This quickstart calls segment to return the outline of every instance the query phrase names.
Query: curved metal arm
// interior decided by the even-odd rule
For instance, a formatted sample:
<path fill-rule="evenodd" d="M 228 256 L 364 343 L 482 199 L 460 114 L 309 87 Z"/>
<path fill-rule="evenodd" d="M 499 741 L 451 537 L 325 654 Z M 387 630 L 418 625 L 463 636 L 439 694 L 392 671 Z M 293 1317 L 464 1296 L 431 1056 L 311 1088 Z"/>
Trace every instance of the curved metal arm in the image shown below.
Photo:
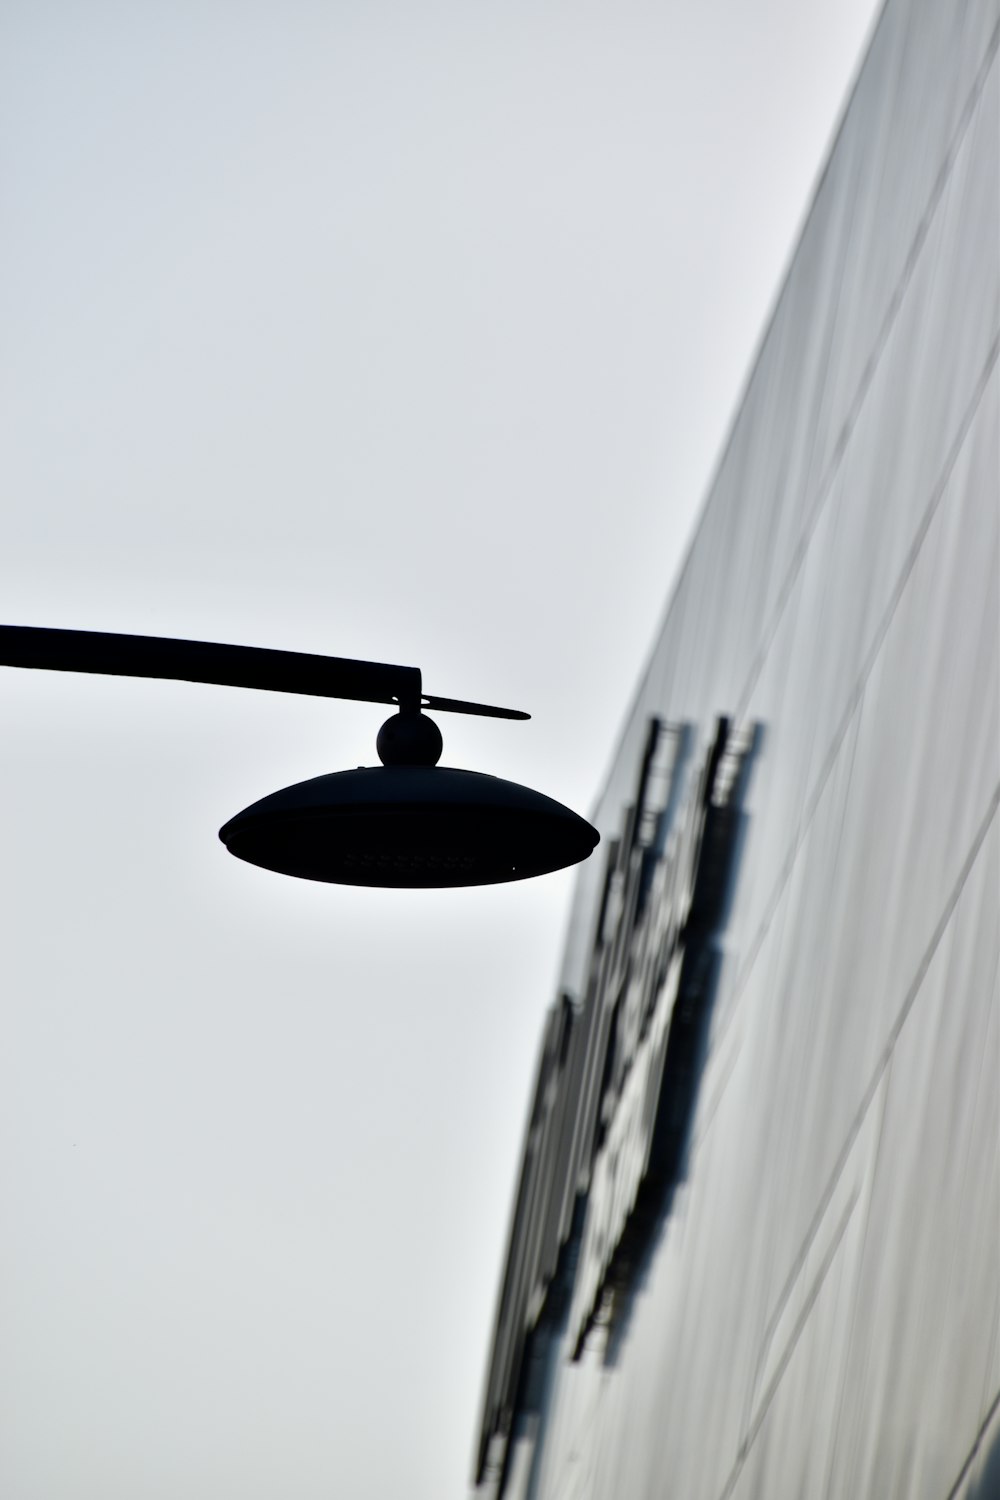
<path fill-rule="evenodd" d="M 426 705 L 439 710 L 512 719 L 528 719 L 528 713 L 445 698 L 430 698 L 422 694 L 420 669 L 280 650 L 167 638 L 47 628 L 0 626 L 0 665 L 40 669 L 179 680 L 377 703 L 397 703 L 401 708 L 417 710 Z"/>

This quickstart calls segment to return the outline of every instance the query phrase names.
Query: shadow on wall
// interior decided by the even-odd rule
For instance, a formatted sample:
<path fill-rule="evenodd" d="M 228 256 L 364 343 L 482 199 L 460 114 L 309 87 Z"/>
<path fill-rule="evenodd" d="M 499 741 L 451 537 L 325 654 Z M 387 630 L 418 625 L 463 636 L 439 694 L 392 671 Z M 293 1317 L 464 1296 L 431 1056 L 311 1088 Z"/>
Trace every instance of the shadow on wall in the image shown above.
<path fill-rule="evenodd" d="M 653 718 L 648 725 L 633 796 L 622 812 L 621 833 L 605 845 L 604 881 L 597 905 L 583 1003 L 564 994 L 548 1015 L 529 1115 L 485 1392 L 474 1480 L 496 1496 L 509 1489 L 528 1500 L 536 1493 L 556 1372 L 563 1358 L 578 1359 L 586 1346 L 609 1366 L 618 1358 L 635 1300 L 648 1274 L 649 1260 L 675 1202 L 676 1187 L 691 1170 L 692 1138 L 724 962 L 725 936 L 749 824 L 745 806 L 751 771 L 765 738 L 758 723 L 736 728 L 724 717 L 700 735 L 694 725 Z"/>
<path fill-rule="evenodd" d="M 723 717 L 701 767 L 683 777 L 687 795 L 666 797 L 656 833 L 646 842 L 640 832 L 663 727 L 653 719 L 633 815 L 627 819 L 623 841 L 634 847 L 616 855 L 621 874 L 632 870 L 615 902 L 617 931 L 603 946 L 619 958 L 602 970 L 602 985 L 612 1002 L 591 1188 L 580 1250 L 582 1273 L 570 1318 L 573 1358 L 588 1348 L 602 1347 L 605 1365 L 617 1363 L 636 1298 L 647 1280 L 650 1260 L 673 1208 L 677 1187 L 688 1175 L 694 1124 L 723 964 L 726 931 L 747 835 L 746 795 L 752 768 L 764 740 L 760 724 L 736 733 Z M 691 734 L 673 731 L 678 747 L 673 770 L 689 759 Z"/>
<path fill-rule="evenodd" d="M 994 1427 L 993 1436 L 986 1449 L 976 1474 L 967 1490 L 963 1491 L 960 1480 L 947 1500 L 1000 1500 L 1000 1428 L 997 1424 L 1000 1413 L 1000 1392 L 998 1392 L 988 1417 L 986 1427 Z"/>

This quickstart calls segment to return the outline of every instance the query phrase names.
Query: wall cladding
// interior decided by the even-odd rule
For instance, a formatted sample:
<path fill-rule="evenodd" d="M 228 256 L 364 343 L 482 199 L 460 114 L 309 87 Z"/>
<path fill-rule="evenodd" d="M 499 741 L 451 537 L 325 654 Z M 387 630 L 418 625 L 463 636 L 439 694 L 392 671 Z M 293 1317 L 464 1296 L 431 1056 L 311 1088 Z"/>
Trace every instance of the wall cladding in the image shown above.
<path fill-rule="evenodd" d="M 476 1476 L 484 1494 L 532 1497 L 873 1497 L 995 1500 L 1000 1490 L 1000 409 L 1000 0 L 889 0 L 876 29 L 624 732 L 596 817 L 608 855 L 582 868 L 558 1004 L 549 1023 L 490 1367 Z M 687 910 L 659 893 L 657 947 L 639 921 L 644 879 L 671 883 L 668 850 L 687 836 L 721 732 L 731 755 L 753 750 L 738 788 L 739 846 L 711 936 L 711 994 L 688 1072 L 639 1091 L 643 1049 L 668 1036 Z M 653 1200 L 643 1197 L 653 1130 L 637 1094 L 684 1103 L 680 1144 Z M 629 1137 L 628 1172 L 612 1157 Z M 626 1230 L 639 1204 L 642 1235 Z"/>

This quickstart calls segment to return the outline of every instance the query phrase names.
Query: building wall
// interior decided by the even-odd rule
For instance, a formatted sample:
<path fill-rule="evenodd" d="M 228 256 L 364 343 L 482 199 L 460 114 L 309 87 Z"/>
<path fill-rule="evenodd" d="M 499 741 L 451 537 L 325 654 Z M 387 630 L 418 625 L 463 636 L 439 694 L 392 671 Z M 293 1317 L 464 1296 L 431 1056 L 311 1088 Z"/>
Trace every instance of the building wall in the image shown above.
<path fill-rule="evenodd" d="M 888 0 L 853 92 L 596 810 L 603 844 L 581 872 L 558 1001 L 547 1024 L 487 1378 L 475 1474 L 482 1493 L 560 1500 L 588 1497 L 932 1497 L 974 1500 L 1000 1496 L 1000 386 L 1000 0 Z"/>

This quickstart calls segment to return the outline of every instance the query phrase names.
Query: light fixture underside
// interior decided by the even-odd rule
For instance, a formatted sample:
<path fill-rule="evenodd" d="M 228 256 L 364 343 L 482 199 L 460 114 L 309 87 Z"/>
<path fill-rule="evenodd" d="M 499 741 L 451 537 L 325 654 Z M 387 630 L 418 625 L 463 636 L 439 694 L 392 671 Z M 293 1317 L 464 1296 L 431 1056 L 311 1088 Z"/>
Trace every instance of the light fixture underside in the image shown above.
<path fill-rule="evenodd" d="M 391 888 L 445 888 L 507 882 L 548 873 L 587 858 L 598 841 L 597 831 L 566 807 L 526 787 L 480 773 L 439 767 L 387 766 L 328 774 L 282 789 L 247 808 L 220 829 L 220 838 L 232 854 L 250 863 L 284 874 L 321 882 Z"/>

